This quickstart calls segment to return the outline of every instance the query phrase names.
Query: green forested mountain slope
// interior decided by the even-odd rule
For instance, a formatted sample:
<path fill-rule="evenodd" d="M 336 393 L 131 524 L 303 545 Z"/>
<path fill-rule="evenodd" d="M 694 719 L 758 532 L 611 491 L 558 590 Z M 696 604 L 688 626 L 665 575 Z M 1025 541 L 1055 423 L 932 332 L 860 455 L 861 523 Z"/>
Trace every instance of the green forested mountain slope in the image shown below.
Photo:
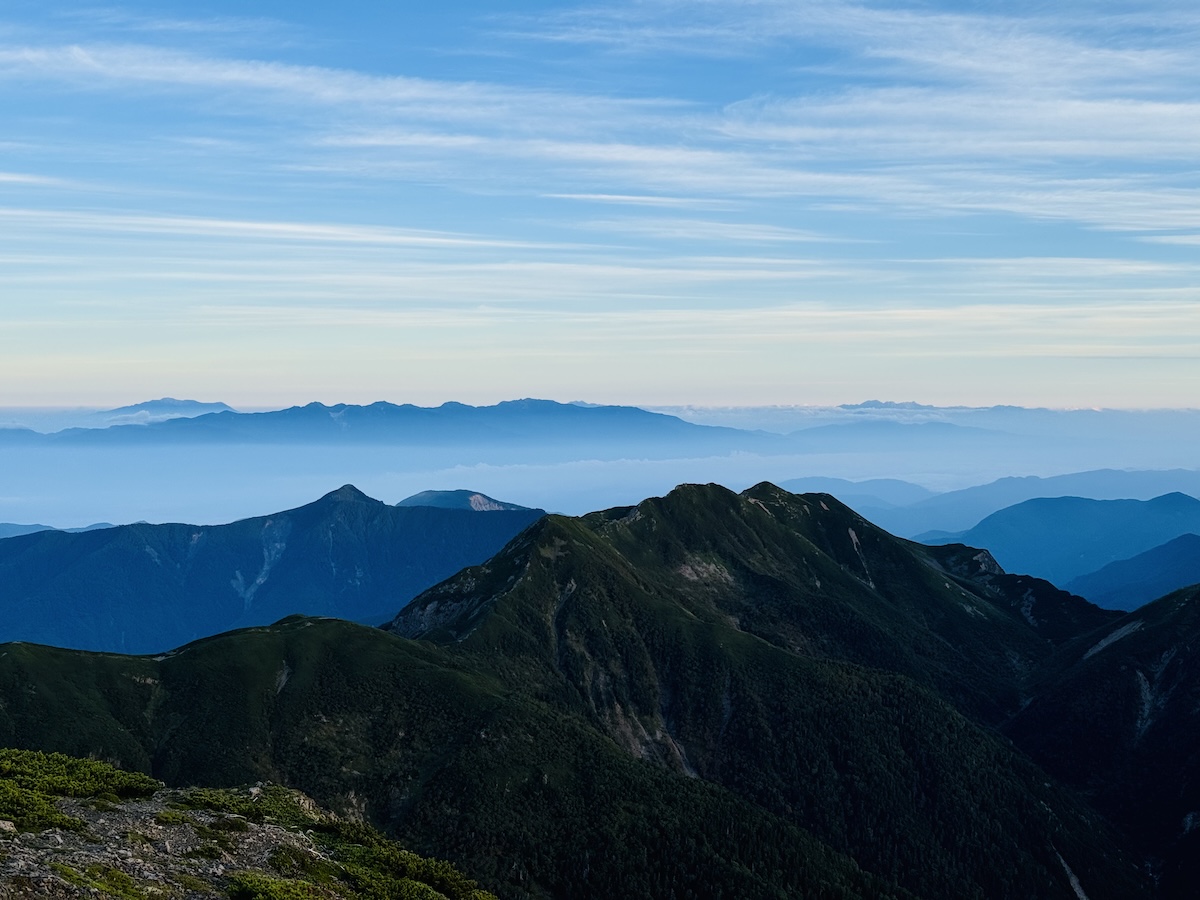
<path fill-rule="evenodd" d="M 1136 846 L 1159 861 L 1165 897 L 1195 897 L 1200 880 L 1200 671 L 1200 585 L 1161 598 L 1066 645 L 1048 666 L 1031 704 L 1006 728 L 1009 735 L 1051 773 L 1081 790 L 1095 805 L 1134 838 Z"/>
<path fill-rule="evenodd" d="M 204 641 L 158 660 L 7 645 L 0 656 L 0 743 L 91 753 L 154 773 L 173 784 L 229 785 L 268 779 L 300 787 L 346 814 L 365 814 L 417 850 L 453 859 L 505 897 L 697 896 L 782 898 L 796 895 L 853 898 L 910 896 L 827 847 L 792 823 L 719 788 L 635 759 L 576 716 L 511 692 L 498 678 L 443 650 L 349 623 L 296 618 L 269 629 L 254 629 Z"/>
<path fill-rule="evenodd" d="M 958 559 L 967 548 L 930 548 L 897 539 L 867 522 L 829 495 L 795 495 L 765 483 L 738 495 L 716 485 L 684 485 L 662 498 L 577 519 L 550 516 L 486 565 L 469 569 L 418 598 L 388 626 L 399 633 L 494 649 L 508 658 L 523 654 L 541 658 L 561 652 L 562 610 L 588 608 L 572 597 L 576 589 L 602 595 L 602 604 L 625 606 L 639 597 L 650 615 L 704 617 L 805 657 L 840 660 L 908 675 L 984 721 L 1001 721 L 1020 707 L 1024 679 L 1062 639 L 1115 617 L 1033 578 L 1019 581 Z M 564 586 L 539 580 L 529 564 L 550 552 Z M 1028 617 L 1014 610 L 1016 587 L 1032 606 Z"/>
<path fill-rule="evenodd" d="M 1019 710 L 1036 671 L 1054 652 L 1056 640 L 976 570 L 880 532 L 826 495 L 801 497 L 764 484 L 739 496 L 716 486 L 679 488 L 667 497 L 578 519 L 547 516 L 484 566 L 468 569 L 417 599 L 385 632 L 331 620 L 299 619 L 204 640 L 156 658 L 91 654 L 24 645 L 0 646 L 0 743 L 92 754 L 153 773 L 172 784 L 235 784 L 267 779 L 295 786 L 341 811 L 362 813 L 419 851 L 449 858 L 502 897 L 1075 897 L 1074 876 L 1092 899 L 1147 896 L 1136 869 L 1106 825 L 994 733 L 966 716 L 994 722 Z M 1065 602 L 1033 585 L 1034 610 Z"/>

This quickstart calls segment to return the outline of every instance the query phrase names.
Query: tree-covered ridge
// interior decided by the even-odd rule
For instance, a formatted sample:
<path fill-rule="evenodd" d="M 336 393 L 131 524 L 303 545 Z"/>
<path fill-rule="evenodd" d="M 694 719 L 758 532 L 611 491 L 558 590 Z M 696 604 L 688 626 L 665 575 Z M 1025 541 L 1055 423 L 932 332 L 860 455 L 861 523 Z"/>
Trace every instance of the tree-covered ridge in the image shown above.
<path fill-rule="evenodd" d="M 73 653 L 23 645 L 0 648 L 0 741 L 102 754 L 176 784 L 233 784 L 267 780 L 294 785 L 343 814 L 363 814 L 417 852 L 448 858 L 503 898 L 817 897 L 1075 897 L 1075 876 L 1093 900 L 1148 896 L 1135 866 L 1107 825 L 984 725 L 1016 709 L 1056 643 L 982 587 L 911 544 L 891 538 L 824 494 L 798 497 L 764 484 L 740 496 L 713 486 L 690 486 L 638 506 L 577 519 L 550 516 L 515 539 L 501 554 L 426 593 L 393 624 L 402 637 L 331 620 L 297 619 L 201 641 L 156 659 Z"/>
<path fill-rule="evenodd" d="M 70 648 L 138 654 L 165 652 L 192 640 L 241 627 L 269 624 L 289 614 L 330 615 L 377 626 L 417 594 L 467 565 L 486 560 L 543 513 L 536 509 L 497 510 L 484 515 L 465 509 L 389 506 L 346 485 L 307 506 L 223 525 L 209 526 L 137 523 L 78 533 L 46 531 L 0 542 L 0 641 L 29 641 Z"/>
<path fill-rule="evenodd" d="M 1200 781 L 1200 721 L 1200 585 L 1164 596 L 1064 646 L 1047 668 L 1030 704 L 1006 728 L 1006 733 L 1048 771 L 1076 789 L 1131 835 L 1133 845 L 1148 856 L 1157 873 L 1164 897 L 1194 897 L 1200 881 Z"/>
<path fill-rule="evenodd" d="M 207 640 L 160 660 L 99 655 L 12 644 L 0 656 L 0 695 L 14 699 L 0 714 L 0 742 L 79 747 L 104 746 L 105 754 L 154 771 L 170 783 L 232 784 L 265 779 L 295 785 L 351 816 L 363 811 L 417 852 L 448 858 L 506 898 L 688 896 L 779 898 L 798 895 L 835 898 L 908 897 L 907 893 L 864 870 L 796 825 L 720 788 L 636 761 L 577 716 L 514 693 L 493 675 L 442 649 L 340 621 L 298 619 Z M 9 691 L 9 685 L 55 684 L 59 691 Z M 62 701 L 43 714 L 53 692 Z"/>
<path fill-rule="evenodd" d="M 215 897 L 249 900 L 495 900 L 449 864 L 406 851 L 367 825 L 330 816 L 298 792 L 270 785 L 241 790 L 223 789 L 162 790 L 162 784 L 140 773 L 123 771 L 97 761 L 29 751 L 0 750 L 0 814 L 16 827 L 0 830 L 0 897 L 57 896 L 70 897 L 105 896 L 136 900 L 166 897 Z"/>

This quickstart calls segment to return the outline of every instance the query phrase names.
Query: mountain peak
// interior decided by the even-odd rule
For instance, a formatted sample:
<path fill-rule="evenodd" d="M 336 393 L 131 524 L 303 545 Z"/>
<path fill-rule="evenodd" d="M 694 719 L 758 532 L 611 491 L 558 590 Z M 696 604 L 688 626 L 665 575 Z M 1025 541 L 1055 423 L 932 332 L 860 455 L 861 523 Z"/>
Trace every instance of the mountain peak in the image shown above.
<path fill-rule="evenodd" d="M 493 498 L 480 492 L 463 489 L 443 491 L 430 490 L 417 493 L 398 502 L 397 507 L 430 507 L 456 509 L 467 509 L 479 512 L 511 510 L 526 510 L 530 508 Z"/>
<path fill-rule="evenodd" d="M 374 499 L 365 494 L 352 484 L 345 484 L 339 488 L 323 496 L 320 501 L 345 503 L 346 502 L 357 502 L 377 503 L 381 502 Z"/>
<path fill-rule="evenodd" d="M 222 402 L 207 402 L 190 399 L 178 399 L 171 396 L 142 402 L 103 411 L 107 415 L 115 415 L 139 413 L 163 415 L 191 416 L 220 411 L 233 411 L 233 408 Z"/>

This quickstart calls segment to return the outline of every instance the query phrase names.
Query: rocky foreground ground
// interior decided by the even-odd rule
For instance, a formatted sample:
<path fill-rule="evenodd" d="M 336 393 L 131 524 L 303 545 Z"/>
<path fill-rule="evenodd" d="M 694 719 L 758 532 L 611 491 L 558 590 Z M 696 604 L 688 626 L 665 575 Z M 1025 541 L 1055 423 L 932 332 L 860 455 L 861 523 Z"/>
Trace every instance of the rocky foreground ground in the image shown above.
<path fill-rule="evenodd" d="M 23 898 L 119 898 L 123 900 L 226 898 L 230 900 L 496 900 L 445 862 L 423 858 L 396 845 L 369 826 L 332 815 L 299 792 L 271 784 L 231 790 L 206 789 L 171 790 L 139 773 L 121 772 L 96 761 L 23 751 L 0 750 L 0 900 Z"/>

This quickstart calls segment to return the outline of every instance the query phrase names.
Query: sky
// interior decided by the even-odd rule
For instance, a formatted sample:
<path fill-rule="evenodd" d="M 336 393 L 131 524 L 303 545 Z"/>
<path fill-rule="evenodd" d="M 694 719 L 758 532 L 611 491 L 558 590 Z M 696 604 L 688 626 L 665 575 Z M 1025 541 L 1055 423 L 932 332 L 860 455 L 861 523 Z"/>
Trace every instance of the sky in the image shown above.
<path fill-rule="evenodd" d="M 0 406 L 119 405 L 166 395 L 258 408 L 308 402 L 491 402 L 525 396 L 649 405 L 837 404 L 874 398 L 944 404 L 1100 407 L 1196 407 L 1200 345 L 1200 11 L 1165 2 L 807 2 L 803 0 L 648 0 L 577 3 L 229 2 L 36 3 L 8 0 L 0 8 Z"/>

